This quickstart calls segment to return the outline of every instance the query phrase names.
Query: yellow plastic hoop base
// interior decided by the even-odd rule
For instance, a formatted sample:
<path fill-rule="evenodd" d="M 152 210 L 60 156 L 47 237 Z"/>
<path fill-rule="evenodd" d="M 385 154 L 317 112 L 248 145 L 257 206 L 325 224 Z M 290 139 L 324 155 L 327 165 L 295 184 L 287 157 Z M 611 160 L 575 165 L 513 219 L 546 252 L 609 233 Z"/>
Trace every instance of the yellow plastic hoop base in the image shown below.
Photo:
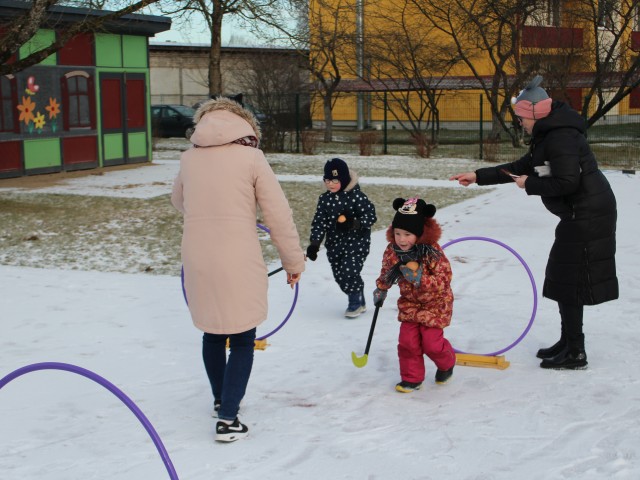
<path fill-rule="evenodd" d="M 457 353 L 456 356 L 456 365 L 490 368 L 494 368 L 502 370 L 509 368 L 510 362 L 505 359 L 504 355 L 494 356 L 489 356 L 473 354 Z"/>

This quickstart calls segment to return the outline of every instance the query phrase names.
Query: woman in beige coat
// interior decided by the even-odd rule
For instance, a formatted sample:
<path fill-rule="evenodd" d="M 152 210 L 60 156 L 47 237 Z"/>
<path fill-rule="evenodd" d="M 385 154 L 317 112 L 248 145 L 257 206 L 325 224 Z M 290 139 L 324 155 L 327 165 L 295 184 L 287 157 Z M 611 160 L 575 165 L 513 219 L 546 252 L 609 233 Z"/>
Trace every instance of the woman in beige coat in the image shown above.
<path fill-rule="evenodd" d="M 185 291 L 191 316 L 196 327 L 203 331 L 203 359 L 214 397 L 214 406 L 219 418 L 216 428 L 216 440 L 233 441 L 246 436 L 248 428 L 237 419 L 239 405 L 245 393 L 252 367 L 256 327 L 267 318 L 267 300 L 268 278 L 256 227 L 257 209 L 259 207 L 287 275 L 287 282 L 293 287 L 304 270 L 304 256 L 288 202 L 262 151 L 257 148 L 261 131 L 253 114 L 232 100 L 219 98 L 204 103 L 195 114 L 196 128 L 190 139 L 194 146 L 181 156 L 180 170 L 173 187 L 172 204 L 184 215 L 182 246 Z M 230 353 L 227 362 L 225 346 L 229 337 Z"/>

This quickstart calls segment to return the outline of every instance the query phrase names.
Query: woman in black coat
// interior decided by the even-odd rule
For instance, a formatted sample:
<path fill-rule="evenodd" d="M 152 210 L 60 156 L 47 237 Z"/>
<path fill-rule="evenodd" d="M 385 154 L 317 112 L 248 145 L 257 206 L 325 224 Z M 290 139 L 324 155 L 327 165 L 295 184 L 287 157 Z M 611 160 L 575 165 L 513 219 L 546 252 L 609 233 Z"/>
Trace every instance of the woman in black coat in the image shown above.
<path fill-rule="evenodd" d="M 450 178 L 465 186 L 470 184 L 489 185 L 513 181 L 529 195 L 539 195 L 546 208 L 560 219 L 555 231 L 555 240 L 550 252 L 545 274 L 543 296 L 558 302 L 561 320 L 561 339 L 551 347 L 539 349 L 537 356 L 543 360 L 540 367 L 559 369 L 584 369 L 587 365 L 583 329 L 583 305 L 594 305 L 619 298 L 615 262 L 616 241 L 615 237 L 617 213 L 615 196 L 606 178 L 600 170 L 585 137 L 586 125 L 582 117 L 565 103 L 552 100 L 540 86 L 543 77 L 536 76 L 514 101 L 514 110 L 525 131 L 532 135 L 529 152 L 515 162 L 454 175 Z"/>

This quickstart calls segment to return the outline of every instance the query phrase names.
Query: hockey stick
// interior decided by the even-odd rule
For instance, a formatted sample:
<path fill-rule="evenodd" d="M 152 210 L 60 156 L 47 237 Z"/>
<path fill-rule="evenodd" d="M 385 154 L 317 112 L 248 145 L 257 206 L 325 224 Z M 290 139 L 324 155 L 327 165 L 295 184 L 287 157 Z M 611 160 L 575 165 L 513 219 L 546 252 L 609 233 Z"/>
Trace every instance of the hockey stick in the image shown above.
<path fill-rule="evenodd" d="M 374 313 L 370 330 L 366 346 L 364 356 L 359 357 L 352 351 L 352 361 L 355 366 L 359 368 L 363 367 L 367 364 L 368 358 L 368 354 L 370 349 L 372 338 L 374 331 L 378 314 L 380 307 L 376 306 Z"/>
<path fill-rule="evenodd" d="M 268 273 L 268 277 L 269 277 L 283 270 L 284 268 L 282 267 L 280 267 Z"/>

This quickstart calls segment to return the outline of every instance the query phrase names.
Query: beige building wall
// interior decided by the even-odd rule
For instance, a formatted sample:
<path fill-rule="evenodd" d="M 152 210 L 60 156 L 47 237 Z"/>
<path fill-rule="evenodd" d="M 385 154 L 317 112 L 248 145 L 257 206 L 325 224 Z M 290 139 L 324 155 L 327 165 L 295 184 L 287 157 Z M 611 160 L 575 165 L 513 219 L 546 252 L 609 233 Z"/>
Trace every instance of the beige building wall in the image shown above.
<path fill-rule="evenodd" d="M 209 95 L 208 80 L 209 45 L 167 43 L 158 44 L 149 43 L 150 87 L 151 104 L 167 103 L 191 106 L 197 102 L 207 99 Z M 234 95 L 239 93 L 252 94 L 243 85 L 243 80 L 251 68 L 252 57 L 268 55 L 291 58 L 292 67 L 297 68 L 306 73 L 297 51 L 288 49 L 245 47 L 222 47 L 221 65 L 224 95 Z"/>

